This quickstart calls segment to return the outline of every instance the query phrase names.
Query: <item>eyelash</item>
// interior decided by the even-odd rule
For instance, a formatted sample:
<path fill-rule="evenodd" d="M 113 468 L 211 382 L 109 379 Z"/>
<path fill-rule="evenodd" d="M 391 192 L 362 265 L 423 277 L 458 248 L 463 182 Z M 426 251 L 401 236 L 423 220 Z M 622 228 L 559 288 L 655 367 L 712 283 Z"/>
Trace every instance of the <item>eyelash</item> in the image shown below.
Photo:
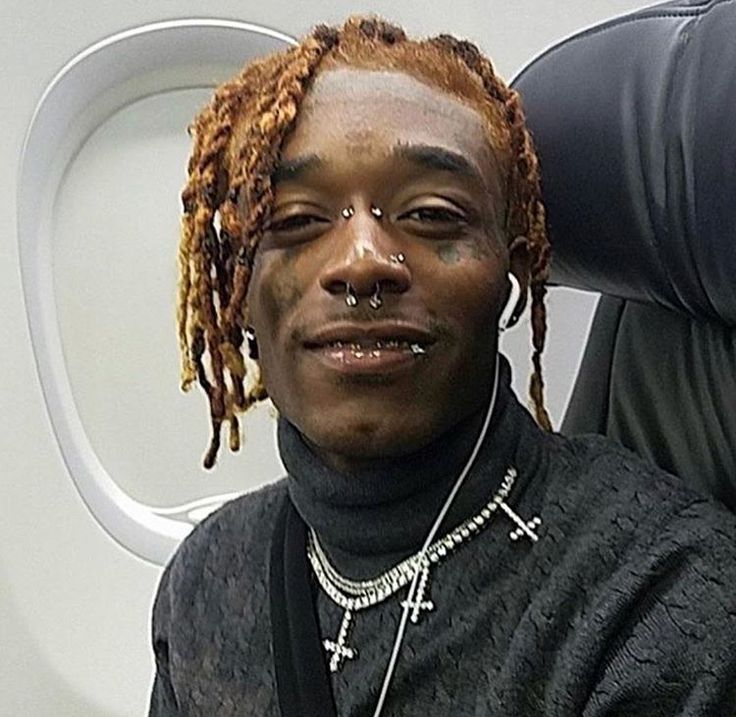
<path fill-rule="evenodd" d="M 423 215 L 429 214 L 432 218 L 428 221 L 442 223 L 446 222 L 465 223 L 465 219 L 460 213 L 445 207 L 420 207 L 404 214 L 400 218 L 409 218 L 414 214 Z M 419 222 L 424 220 L 420 217 Z"/>
<path fill-rule="evenodd" d="M 311 225 L 316 221 L 320 223 L 327 223 L 326 221 L 313 215 L 303 214 L 297 214 L 276 222 L 272 222 L 267 229 L 273 231 L 297 231 L 306 228 Z"/>
<path fill-rule="evenodd" d="M 412 215 L 417 215 L 415 221 L 443 224 L 442 223 L 466 224 L 466 219 L 460 213 L 445 207 L 421 207 L 400 215 L 397 219 L 412 219 Z M 273 222 L 269 225 L 268 230 L 280 232 L 297 231 L 307 228 L 316 223 L 328 223 L 328 221 L 315 215 L 303 214 L 297 214 L 279 221 Z"/>

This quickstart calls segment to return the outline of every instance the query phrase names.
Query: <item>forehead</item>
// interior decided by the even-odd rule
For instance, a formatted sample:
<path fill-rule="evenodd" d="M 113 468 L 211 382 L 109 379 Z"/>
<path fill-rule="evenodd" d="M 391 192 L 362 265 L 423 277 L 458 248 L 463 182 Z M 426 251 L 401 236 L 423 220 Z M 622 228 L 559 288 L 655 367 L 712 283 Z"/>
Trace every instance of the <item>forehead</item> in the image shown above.
<path fill-rule="evenodd" d="M 403 72 L 348 68 L 337 68 L 319 74 L 305 99 L 294 129 L 282 151 L 282 156 L 289 159 L 308 153 L 327 155 L 338 146 L 349 144 L 352 151 L 372 151 L 383 146 L 390 148 L 399 144 L 436 146 L 460 153 L 473 162 L 484 175 L 497 174 L 495 158 L 488 140 L 483 119 L 478 111 L 442 90 L 434 88 Z"/>

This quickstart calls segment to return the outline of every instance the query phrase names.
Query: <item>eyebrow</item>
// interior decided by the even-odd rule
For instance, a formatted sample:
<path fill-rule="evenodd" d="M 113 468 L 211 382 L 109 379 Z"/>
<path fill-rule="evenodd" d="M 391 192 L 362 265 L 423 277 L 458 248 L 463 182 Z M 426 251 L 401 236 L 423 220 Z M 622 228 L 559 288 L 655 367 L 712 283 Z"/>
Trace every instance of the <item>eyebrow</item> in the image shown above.
<path fill-rule="evenodd" d="M 310 171 L 324 164 L 317 154 L 310 154 L 291 160 L 282 160 L 273 172 L 271 176 L 271 183 L 274 188 L 281 182 L 298 180 Z"/>
<path fill-rule="evenodd" d="M 408 145 L 400 144 L 393 148 L 392 154 L 427 170 L 448 172 L 473 179 L 481 185 L 485 184 L 478 169 L 465 157 L 460 153 L 437 146 L 421 144 Z M 290 160 L 282 160 L 272 174 L 271 179 L 274 188 L 281 182 L 298 180 L 310 172 L 323 166 L 325 162 L 317 154 L 309 154 Z"/>
<path fill-rule="evenodd" d="M 454 151 L 442 147 L 423 144 L 419 145 L 400 145 L 395 148 L 394 154 L 413 163 L 429 170 L 450 172 L 473 179 L 482 185 L 483 181 L 479 171 L 466 157 Z"/>

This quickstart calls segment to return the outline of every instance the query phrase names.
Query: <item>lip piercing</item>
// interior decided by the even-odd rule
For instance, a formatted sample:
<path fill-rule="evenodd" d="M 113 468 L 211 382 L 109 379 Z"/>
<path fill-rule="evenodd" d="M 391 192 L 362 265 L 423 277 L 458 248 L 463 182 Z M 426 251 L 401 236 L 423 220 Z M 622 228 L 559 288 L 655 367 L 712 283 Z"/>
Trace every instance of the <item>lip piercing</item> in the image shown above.
<path fill-rule="evenodd" d="M 392 254 L 388 257 L 392 263 L 396 263 L 403 264 L 405 261 L 405 256 L 402 252 L 398 254 Z"/>
<path fill-rule="evenodd" d="M 346 285 L 346 289 L 345 302 L 348 307 L 354 307 L 358 305 L 358 299 L 351 284 L 348 282 Z"/>
<path fill-rule="evenodd" d="M 380 294 L 380 282 L 376 282 L 375 289 L 374 293 L 370 299 L 369 302 L 370 307 L 375 310 L 379 309 L 383 303 Z"/>
<path fill-rule="evenodd" d="M 355 211 L 353 206 L 352 205 L 342 209 L 341 212 L 342 217 L 348 220 L 354 215 Z"/>
<path fill-rule="evenodd" d="M 383 215 L 383 211 L 378 207 L 371 205 L 370 210 L 373 216 L 377 218 L 377 219 L 381 219 Z"/>

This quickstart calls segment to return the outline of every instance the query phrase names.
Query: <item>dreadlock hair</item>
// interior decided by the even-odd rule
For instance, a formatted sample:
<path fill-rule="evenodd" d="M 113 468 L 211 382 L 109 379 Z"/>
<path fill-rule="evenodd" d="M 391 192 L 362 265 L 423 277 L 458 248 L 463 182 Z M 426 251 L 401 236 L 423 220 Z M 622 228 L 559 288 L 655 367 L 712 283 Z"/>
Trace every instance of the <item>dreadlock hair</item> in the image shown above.
<path fill-rule="evenodd" d="M 219 448 L 222 422 L 229 421 L 229 448 L 234 452 L 240 449 L 239 415 L 267 396 L 257 364 L 242 350 L 247 324 L 246 296 L 257 246 L 273 207 L 271 176 L 279 161 L 281 149 L 297 118 L 301 104 L 317 73 L 337 67 L 400 71 L 471 104 L 481 115 L 488 139 L 506 174 L 506 240 L 526 235 L 531 253 L 530 279 L 533 364 L 529 393 L 538 424 L 549 431 L 552 427 L 544 405 L 541 360 L 546 334 L 545 286 L 550 252 L 541 197 L 538 162 L 517 93 L 496 76 L 491 62 L 473 44 L 445 34 L 425 40 L 409 40 L 402 29 L 378 18 L 353 16 L 338 29 L 321 25 L 295 46 L 248 64 L 236 77 L 217 88 L 210 103 L 197 116 L 189 129 L 194 144 L 188 165 L 188 180 L 182 193 L 183 215 L 178 260 L 177 326 L 181 359 L 181 390 L 188 391 L 196 378 L 209 400 L 212 436 L 202 463 L 207 470 L 214 466 Z"/>

